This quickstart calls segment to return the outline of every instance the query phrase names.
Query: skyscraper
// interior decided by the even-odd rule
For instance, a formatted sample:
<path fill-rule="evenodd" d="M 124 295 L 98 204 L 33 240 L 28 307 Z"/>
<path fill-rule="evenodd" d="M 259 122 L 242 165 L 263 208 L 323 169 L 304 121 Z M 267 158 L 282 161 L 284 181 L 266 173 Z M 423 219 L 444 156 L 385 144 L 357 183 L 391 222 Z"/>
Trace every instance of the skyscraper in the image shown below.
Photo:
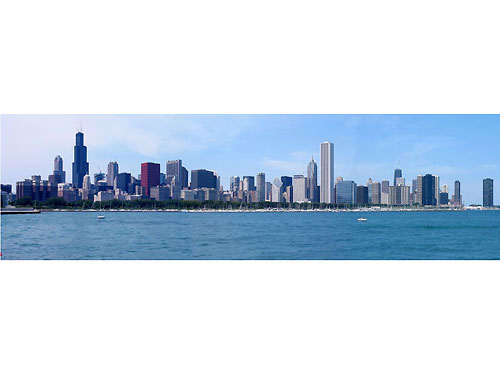
<path fill-rule="evenodd" d="M 282 200 L 282 187 L 283 183 L 282 182 L 279 178 L 275 178 L 273 181 L 272 186 L 271 201 L 274 202 L 281 202 Z"/>
<path fill-rule="evenodd" d="M 181 172 L 181 188 L 185 188 L 188 187 L 189 183 L 188 181 L 189 179 L 188 174 L 189 176 L 188 170 L 184 167 L 182 167 Z"/>
<path fill-rule="evenodd" d="M 328 141 L 321 143 L 320 147 L 321 163 L 321 178 L 320 199 L 321 203 L 326 203 L 331 204 L 335 203 L 335 196 L 334 173 L 334 144 Z"/>
<path fill-rule="evenodd" d="M 76 144 L 74 147 L 74 161 L 72 165 L 72 182 L 75 188 L 82 188 L 83 182 L 83 177 L 89 173 L 89 164 L 87 161 L 87 148 L 84 144 L 84 135 L 81 131 L 76 134 Z"/>
<path fill-rule="evenodd" d="M 306 202 L 307 200 L 307 178 L 302 175 L 294 175 L 292 184 L 293 188 L 293 202 Z"/>
<path fill-rule="evenodd" d="M 361 205 L 367 205 L 368 203 L 368 187 L 360 185 L 361 186 L 357 186 L 356 200 L 356 204 Z"/>
<path fill-rule="evenodd" d="M 144 190 L 144 195 L 150 197 L 150 188 L 155 187 L 160 185 L 160 164 L 155 163 L 151 162 L 146 162 L 141 164 L 141 185 Z"/>
<path fill-rule="evenodd" d="M 293 185 L 293 181 L 292 177 L 286 176 L 281 176 L 281 180 L 282 184 L 280 193 L 282 198 L 281 197 L 281 201 L 286 201 L 286 200 L 283 194 L 286 192 L 288 187 L 292 187 Z M 287 196 L 290 197 L 290 195 Z"/>
<path fill-rule="evenodd" d="M 238 176 L 232 176 L 230 179 L 230 191 L 237 193 L 239 190 L 240 181 L 240 177 Z"/>
<path fill-rule="evenodd" d="M 66 178 L 65 171 L 63 171 L 63 160 L 61 156 L 57 155 L 54 160 L 54 167 L 53 174 L 49 176 L 49 182 L 57 184 L 60 183 L 64 183 L 66 182 Z"/>
<path fill-rule="evenodd" d="M 494 203 L 493 194 L 493 179 L 489 178 L 487 178 L 483 180 L 483 206 L 486 207 L 493 207 Z"/>
<path fill-rule="evenodd" d="M 88 174 L 84 176 L 82 186 L 83 190 L 90 190 L 91 186 L 91 182 L 90 175 L 88 175 Z"/>
<path fill-rule="evenodd" d="M 265 191 L 266 184 L 265 177 L 265 173 L 259 173 L 256 177 L 256 188 L 258 200 L 260 202 L 262 202 L 266 200 Z"/>
<path fill-rule="evenodd" d="M 400 168 L 396 168 L 394 172 L 394 185 L 392 186 L 397 186 L 397 179 L 402 177 L 402 170 Z"/>
<path fill-rule="evenodd" d="M 376 205 L 380 205 L 381 203 L 381 193 L 382 195 L 381 189 L 382 187 L 380 182 L 373 182 L 371 185 L 371 193 L 372 191 L 371 201 L 370 203 Z M 368 201 L 366 202 L 369 203 Z"/>
<path fill-rule="evenodd" d="M 130 173 L 120 173 L 116 176 L 114 188 L 129 193 L 133 193 L 130 189 L 130 185 L 132 181 L 132 177 Z"/>
<path fill-rule="evenodd" d="M 439 177 L 429 174 L 422 177 L 420 175 L 419 177 L 422 181 L 422 194 L 421 192 L 422 200 L 422 205 L 440 205 L 439 198 Z"/>
<path fill-rule="evenodd" d="M 387 205 L 389 204 L 390 183 L 388 180 L 383 180 L 381 183 L 381 185 L 380 204 Z"/>
<path fill-rule="evenodd" d="M 180 189 L 184 188 L 188 186 L 187 181 L 187 169 L 184 173 L 185 168 L 182 165 L 182 160 L 168 160 L 166 167 L 166 181 L 175 181 L 175 185 Z M 175 176 L 175 180 L 173 180 L 174 178 Z"/>
<path fill-rule="evenodd" d="M 249 192 L 247 191 L 251 191 L 255 190 L 255 177 L 253 176 L 243 176 L 243 190 Z"/>
<path fill-rule="evenodd" d="M 461 185 L 460 181 L 456 180 L 454 184 L 454 194 L 452 198 L 452 204 L 455 206 L 462 206 L 461 186 Z"/>
<path fill-rule="evenodd" d="M 119 172 L 119 167 L 117 162 L 109 162 L 108 165 L 106 180 L 108 186 L 114 186 L 115 179 Z"/>
<path fill-rule="evenodd" d="M 312 158 L 308 165 L 307 169 L 308 187 L 308 197 L 311 202 L 319 202 L 318 186 L 317 169 L 317 165 L 313 158 Z"/>

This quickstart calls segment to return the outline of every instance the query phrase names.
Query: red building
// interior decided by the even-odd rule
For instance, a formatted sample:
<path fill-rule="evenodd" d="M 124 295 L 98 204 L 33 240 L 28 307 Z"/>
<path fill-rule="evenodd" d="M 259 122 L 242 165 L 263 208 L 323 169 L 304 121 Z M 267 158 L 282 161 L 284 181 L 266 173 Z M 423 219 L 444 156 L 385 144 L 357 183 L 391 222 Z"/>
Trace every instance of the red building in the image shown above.
<path fill-rule="evenodd" d="M 160 164 L 150 162 L 146 162 L 141 164 L 141 185 L 144 189 L 144 194 L 149 197 L 150 195 L 150 187 L 160 186 Z"/>

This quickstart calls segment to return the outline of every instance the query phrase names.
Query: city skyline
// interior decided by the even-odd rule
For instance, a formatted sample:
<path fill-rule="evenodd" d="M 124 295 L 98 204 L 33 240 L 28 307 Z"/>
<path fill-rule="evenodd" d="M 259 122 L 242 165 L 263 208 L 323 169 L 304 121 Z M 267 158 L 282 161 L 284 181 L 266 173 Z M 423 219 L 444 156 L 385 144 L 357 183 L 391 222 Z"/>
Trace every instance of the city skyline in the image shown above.
<path fill-rule="evenodd" d="M 418 115 L 414 116 L 280 115 L 222 115 L 156 116 L 72 115 L 32 116 L 2 115 L 2 183 L 14 184 L 32 175 L 41 175 L 44 180 L 53 172 L 54 156 L 62 155 L 68 182 L 72 179 L 70 166 L 74 158 L 66 150 L 73 147 L 77 120 L 82 120 L 91 177 L 100 170 L 105 173 L 110 162 L 117 160 L 121 171 L 139 175 L 141 162 L 150 161 L 160 163 L 162 174 L 166 172 L 166 161 L 181 159 L 188 170 L 203 169 L 215 170 L 222 179 L 222 185 L 228 190 L 230 176 L 257 175 L 264 172 L 268 183 L 278 176 L 307 175 L 307 168 L 312 155 L 321 169 L 319 145 L 327 139 L 335 144 L 335 178 L 340 176 L 364 185 L 370 177 L 373 181 L 392 180 L 395 168 L 401 168 L 408 184 L 419 174 L 439 174 L 441 185 L 453 186 L 455 180 L 461 180 L 461 193 L 465 204 L 482 204 L 482 179 L 497 177 L 500 172 L 494 147 L 482 147 L 492 145 L 499 130 L 496 124 L 500 116 L 434 116 Z M 426 135 L 419 137 L 416 128 L 423 134 L 440 122 L 445 129 L 436 129 L 430 138 Z M 163 133 L 174 136 L 174 141 L 162 141 Z M 153 142 L 147 147 L 153 135 L 157 136 L 160 146 Z M 457 145 L 472 152 L 456 152 Z M 495 184 L 495 203 L 498 204 L 498 189 Z M 483 141 L 477 144 L 474 139 L 482 136 Z M 16 152 L 24 144 L 24 153 Z M 433 160 L 429 155 L 435 155 L 439 160 Z M 453 133 L 448 133 L 451 122 Z M 110 138 L 109 131 L 117 135 Z M 474 133 L 469 134 L 474 123 Z M 391 163 L 388 159 L 400 159 Z M 318 172 L 318 183 L 322 182 Z"/>

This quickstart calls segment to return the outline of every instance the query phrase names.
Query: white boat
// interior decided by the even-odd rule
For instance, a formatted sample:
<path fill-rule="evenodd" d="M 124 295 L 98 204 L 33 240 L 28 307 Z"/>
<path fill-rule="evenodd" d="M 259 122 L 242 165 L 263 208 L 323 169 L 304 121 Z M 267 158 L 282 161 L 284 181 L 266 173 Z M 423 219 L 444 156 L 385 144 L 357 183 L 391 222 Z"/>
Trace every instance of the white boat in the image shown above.
<path fill-rule="evenodd" d="M 105 219 L 105 216 L 98 216 L 99 221 L 100 220 Z"/>
<path fill-rule="evenodd" d="M 362 217 L 361 217 L 357 219 L 359 223 L 360 222 L 367 222 L 367 219 Z"/>

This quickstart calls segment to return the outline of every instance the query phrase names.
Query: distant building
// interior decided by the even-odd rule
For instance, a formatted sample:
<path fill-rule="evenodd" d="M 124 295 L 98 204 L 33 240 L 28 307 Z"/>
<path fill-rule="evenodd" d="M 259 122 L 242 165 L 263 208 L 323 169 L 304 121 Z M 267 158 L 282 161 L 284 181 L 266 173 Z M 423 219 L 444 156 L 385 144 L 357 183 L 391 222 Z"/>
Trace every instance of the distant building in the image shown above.
<path fill-rule="evenodd" d="M 160 185 L 165 185 L 166 183 L 166 174 L 164 173 L 160 173 Z"/>
<path fill-rule="evenodd" d="M 279 178 L 275 178 L 273 181 L 272 188 L 272 197 L 271 201 L 274 202 L 282 202 L 282 186 L 283 184 Z"/>
<path fill-rule="evenodd" d="M 59 183 L 57 189 L 57 196 L 64 199 L 67 202 L 73 202 L 78 200 L 77 190 L 70 185 L 71 184 Z M 82 186 L 83 184 L 83 177 L 82 179 Z"/>
<path fill-rule="evenodd" d="M 18 200 L 22 198 L 27 197 L 32 198 L 32 180 L 28 179 L 24 179 L 26 180 L 18 182 L 16 184 L 16 197 Z"/>
<path fill-rule="evenodd" d="M 341 205 L 344 204 L 356 204 L 357 199 L 356 194 L 357 194 L 356 183 L 353 181 L 346 180 L 344 181 L 339 181 L 336 185 L 336 203 Z"/>
<path fill-rule="evenodd" d="M 119 172 L 119 167 L 117 162 L 109 162 L 108 165 L 107 174 L 106 179 L 107 185 L 113 187 L 114 185 L 115 179 Z"/>
<path fill-rule="evenodd" d="M 205 198 L 199 200 L 210 201 L 215 201 L 219 200 L 219 192 L 214 188 L 203 188 L 200 190 L 204 193 L 203 197 Z"/>
<path fill-rule="evenodd" d="M 209 171 L 204 169 L 197 170 L 191 170 L 191 189 L 211 188 L 216 189 L 217 182 L 216 177 L 213 171 Z"/>
<path fill-rule="evenodd" d="M 369 178 L 366 185 L 368 189 L 368 203 L 371 204 L 372 204 L 372 188 L 373 180 L 370 178 Z"/>
<path fill-rule="evenodd" d="M 287 186 L 286 189 L 283 194 L 283 201 L 287 203 L 292 203 L 294 198 L 293 199 L 294 194 L 293 190 L 293 186 Z"/>
<path fill-rule="evenodd" d="M 184 167 L 182 167 L 181 174 L 181 187 L 184 188 L 188 187 L 189 185 L 189 176 L 188 170 Z"/>
<path fill-rule="evenodd" d="M 402 170 L 400 168 L 396 168 L 394 172 L 394 182 L 393 186 L 397 186 L 397 179 L 402 177 Z"/>
<path fill-rule="evenodd" d="M 96 186 L 98 182 L 104 180 L 105 182 L 106 178 L 106 175 L 104 173 L 98 172 L 100 173 L 95 173 L 94 176 L 94 183 Z"/>
<path fill-rule="evenodd" d="M 272 200 L 272 183 L 270 182 L 266 182 L 265 187 L 265 200 L 271 202 Z"/>
<path fill-rule="evenodd" d="M 302 203 L 302 202 L 306 202 L 308 201 L 307 192 L 308 183 L 308 179 L 302 175 L 295 175 L 294 174 L 292 183 L 293 189 L 292 194 L 293 202 Z"/>
<path fill-rule="evenodd" d="M 171 181 L 175 176 L 175 185 L 179 191 L 184 188 L 188 187 L 188 172 L 186 168 L 182 166 L 182 160 L 173 160 L 167 161 L 166 172 L 166 181 Z"/>
<path fill-rule="evenodd" d="M 371 185 L 372 194 L 370 203 L 374 205 L 380 205 L 381 203 L 381 198 L 382 194 L 381 189 L 382 187 L 380 182 L 373 182 Z"/>
<path fill-rule="evenodd" d="M 449 193 L 444 191 L 440 193 L 440 204 L 443 205 L 448 205 L 449 203 Z"/>
<path fill-rule="evenodd" d="M 256 185 L 257 199 L 260 203 L 266 200 L 266 188 L 265 173 L 258 173 L 256 177 Z"/>
<path fill-rule="evenodd" d="M 361 205 L 367 205 L 368 203 L 368 188 L 369 187 L 360 185 L 361 186 L 357 186 L 356 199 L 356 204 Z"/>
<path fill-rule="evenodd" d="M 307 170 L 308 187 L 307 192 L 308 192 L 308 196 L 307 196 L 311 202 L 319 202 L 319 194 L 317 170 L 317 165 L 313 158 L 312 158 L 308 165 Z"/>
<path fill-rule="evenodd" d="M 389 196 L 389 200 L 388 204 L 392 206 L 394 206 L 392 205 L 398 206 L 402 205 L 405 206 L 410 204 L 410 198 L 411 190 L 410 186 L 398 185 L 396 186 L 390 186 L 389 189 L 390 191 Z"/>
<path fill-rule="evenodd" d="M 150 188 L 156 186 L 160 186 L 160 164 L 150 162 L 146 162 L 141 164 L 141 185 L 144 189 L 144 195 L 150 197 Z"/>
<path fill-rule="evenodd" d="M 406 185 L 405 180 L 406 179 L 402 177 L 398 177 L 396 180 L 396 184 L 393 186 L 404 186 Z"/>
<path fill-rule="evenodd" d="M 99 191 L 95 199 L 96 202 L 101 202 L 114 200 L 115 196 L 115 193 L 112 191 L 101 191 L 100 193 Z"/>
<path fill-rule="evenodd" d="M 320 147 L 321 163 L 321 176 L 320 199 L 321 202 L 331 204 L 335 203 L 335 196 L 334 173 L 334 144 L 330 142 L 323 142 Z"/>
<path fill-rule="evenodd" d="M 239 190 L 240 181 L 240 177 L 238 176 L 232 176 L 230 179 L 230 191 L 237 193 Z"/>
<path fill-rule="evenodd" d="M 462 206 L 461 184 L 457 179 L 454 184 L 454 194 L 452 197 L 452 205 L 457 206 Z"/>
<path fill-rule="evenodd" d="M 164 186 L 153 186 L 151 187 L 150 188 L 150 198 L 159 201 L 166 201 L 171 199 L 171 191 L 170 187 Z"/>
<path fill-rule="evenodd" d="M 130 173 L 118 173 L 115 179 L 114 188 L 116 190 L 118 189 L 124 192 L 131 193 L 131 187 L 132 177 Z"/>
<path fill-rule="evenodd" d="M 63 169 L 63 160 L 61 156 L 57 155 L 54 160 L 54 167 L 53 174 L 49 176 L 49 182 L 56 184 L 61 183 L 65 183 L 66 181 L 66 174 L 64 170 Z"/>
<path fill-rule="evenodd" d="M 381 197 L 380 204 L 384 205 L 388 205 L 389 203 L 389 192 L 390 182 L 387 180 L 383 180 L 381 183 Z"/>
<path fill-rule="evenodd" d="M 255 177 L 253 176 L 243 176 L 243 190 L 249 192 L 247 191 L 251 191 L 255 190 Z"/>
<path fill-rule="evenodd" d="M 186 189 L 182 189 L 180 193 L 180 199 L 183 200 L 192 201 L 196 200 L 195 195 L 195 191 Z"/>
<path fill-rule="evenodd" d="M 483 206 L 486 207 L 493 207 L 494 203 L 493 189 L 494 185 L 493 179 L 489 178 L 483 180 Z"/>
<path fill-rule="evenodd" d="M 82 188 L 83 182 L 83 177 L 89 173 L 89 164 L 87 161 L 87 148 L 84 144 L 84 135 L 81 131 L 76 134 L 76 144 L 74 147 L 74 158 L 72 174 L 72 183 L 75 188 Z"/>
<path fill-rule="evenodd" d="M 436 206 L 440 204 L 439 201 L 439 176 L 428 174 L 424 176 L 418 176 L 417 181 L 417 203 L 425 206 L 430 205 Z"/>
<path fill-rule="evenodd" d="M 12 192 L 12 185 L 8 184 L 1 184 L 1 190 L 2 192 L 6 192 L 7 194 L 11 194 Z"/>

